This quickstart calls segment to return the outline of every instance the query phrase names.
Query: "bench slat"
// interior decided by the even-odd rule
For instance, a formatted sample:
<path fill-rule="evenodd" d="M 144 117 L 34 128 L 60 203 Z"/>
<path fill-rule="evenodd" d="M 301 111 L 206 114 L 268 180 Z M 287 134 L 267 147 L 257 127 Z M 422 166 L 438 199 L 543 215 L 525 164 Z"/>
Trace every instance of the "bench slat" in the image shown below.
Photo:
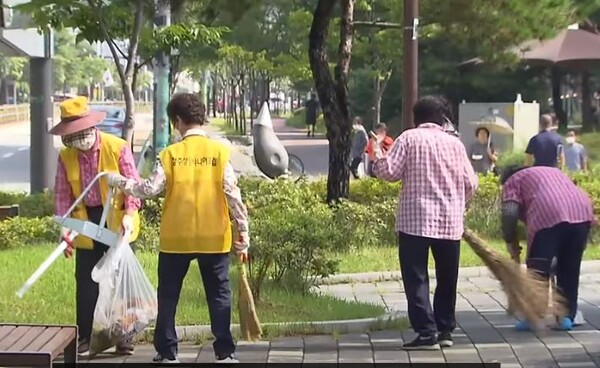
<path fill-rule="evenodd" d="M 49 342 L 62 328 L 56 327 L 52 327 L 45 330 L 42 334 L 38 336 L 26 347 L 21 350 L 26 351 L 37 351 Z"/>
<path fill-rule="evenodd" d="M 0 351 L 5 350 L 7 350 L 19 340 L 31 327 L 29 326 L 18 326 L 10 332 L 1 342 L 0 340 Z"/>
<path fill-rule="evenodd" d="M 77 329 L 70 327 L 63 327 L 56 335 L 39 350 L 51 352 L 53 360 L 67 347 L 67 345 L 75 339 L 77 339 Z"/>
<path fill-rule="evenodd" d="M 3 338 L 7 336 L 10 332 L 16 328 L 16 326 L 10 325 L 4 325 L 0 326 L 0 343 L 3 339 Z"/>
<path fill-rule="evenodd" d="M 22 351 L 25 348 L 37 337 L 43 333 L 46 328 L 44 327 L 30 327 L 28 331 L 14 344 L 6 349 L 6 350 L 14 352 Z"/>
<path fill-rule="evenodd" d="M 8 366 L 14 366 L 43 367 L 47 367 L 51 366 L 52 360 L 50 353 L 37 352 L 33 353 L 29 352 L 28 353 L 20 352 L 0 352 L 0 358 L 3 365 Z"/>

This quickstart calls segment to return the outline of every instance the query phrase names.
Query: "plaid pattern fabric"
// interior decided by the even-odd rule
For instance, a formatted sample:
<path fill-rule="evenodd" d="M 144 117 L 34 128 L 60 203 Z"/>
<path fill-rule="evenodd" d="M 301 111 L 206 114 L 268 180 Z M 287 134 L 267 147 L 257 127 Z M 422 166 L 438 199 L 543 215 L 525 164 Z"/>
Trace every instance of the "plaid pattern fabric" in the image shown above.
<path fill-rule="evenodd" d="M 67 177 L 65 167 L 59 156 L 54 189 L 54 196 L 55 214 L 58 216 L 63 216 L 75 200 L 69 183 Z M 79 159 L 81 182 L 82 191 L 88 185 L 98 173 L 98 165 L 101 141 L 99 132 L 95 130 L 96 138 L 95 143 L 90 150 L 79 152 Z M 125 145 L 120 153 L 119 162 L 119 172 L 125 177 L 135 179 L 140 179 L 135 165 L 133 155 L 128 145 Z M 89 207 L 99 206 L 103 205 L 101 197 L 99 185 L 97 183 L 90 191 L 84 199 L 84 204 Z M 141 205 L 141 200 L 127 195 L 124 203 L 125 209 L 139 209 Z"/>
<path fill-rule="evenodd" d="M 459 240 L 464 230 L 464 216 L 466 203 L 473 195 L 478 185 L 478 179 L 470 163 L 464 146 L 458 138 L 443 131 L 439 124 L 425 123 L 416 128 L 405 131 L 395 142 L 386 156 L 378 159 L 373 164 L 373 171 L 377 177 L 390 181 L 402 181 L 402 187 L 399 197 L 396 221 L 396 231 L 412 235 L 438 239 Z"/>
<path fill-rule="evenodd" d="M 536 233 L 541 230 L 552 227 L 562 222 L 575 223 L 580 223 L 594 220 L 592 203 L 588 195 L 574 184 L 570 178 L 557 168 L 541 166 L 535 166 L 519 171 L 509 178 L 503 187 L 502 194 L 502 202 L 513 201 L 519 203 L 521 210 L 521 220 L 527 225 L 527 240 L 530 245 Z"/>
<path fill-rule="evenodd" d="M 70 147 L 78 147 L 87 146 L 91 144 L 96 138 L 97 133 L 95 128 L 91 128 L 79 132 L 61 137 L 62 142 L 65 146 Z"/>

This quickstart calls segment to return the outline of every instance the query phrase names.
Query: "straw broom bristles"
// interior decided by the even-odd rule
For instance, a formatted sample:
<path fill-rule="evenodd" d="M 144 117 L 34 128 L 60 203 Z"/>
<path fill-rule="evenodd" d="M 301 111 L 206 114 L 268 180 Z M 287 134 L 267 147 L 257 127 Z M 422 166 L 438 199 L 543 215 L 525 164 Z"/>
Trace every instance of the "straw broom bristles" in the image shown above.
<path fill-rule="evenodd" d="M 246 266 L 241 262 L 238 266 L 240 272 L 239 279 L 238 302 L 240 326 L 242 340 L 247 341 L 256 341 L 260 339 L 262 334 L 262 331 L 255 307 L 254 300 L 247 277 Z"/>
<path fill-rule="evenodd" d="M 514 259 L 509 259 L 500 255 L 485 245 L 484 241 L 471 230 L 465 229 L 463 238 L 480 258 L 500 283 L 507 298 L 508 304 L 507 313 L 528 321 L 532 327 L 540 326 L 544 321 L 548 310 L 549 284 L 547 280 L 543 280 L 538 274 L 522 268 L 519 261 Z M 565 299 L 554 289 L 552 293 L 554 314 L 559 317 L 565 316 L 567 311 Z"/>

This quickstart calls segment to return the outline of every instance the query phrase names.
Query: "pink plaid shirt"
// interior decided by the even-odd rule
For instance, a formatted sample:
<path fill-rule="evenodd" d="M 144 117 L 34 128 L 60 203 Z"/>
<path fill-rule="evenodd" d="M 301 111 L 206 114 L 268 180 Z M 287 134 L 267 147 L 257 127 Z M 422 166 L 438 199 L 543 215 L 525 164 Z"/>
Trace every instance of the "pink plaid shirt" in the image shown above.
<path fill-rule="evenodd" d="M 66 170 L 64 165 L 59 155 L 54 190 L 54 196 L 55 214 L 58 216 L 63 216 L 75 200 L 71 187 L 67 179 Z M 90 150 L 79 152 L 79 160 L 82 190 L 84 190 L 98 173 L 98 165 L 101 141 L 99 132 L 97 132 L 97 137 L 96 142 Z M 133 155 L 129 145 L 125 145 L 121 151 L 118 163 L 120 174 L 126 177 L 138 180 L 139 175 L 135 166 Z M 84 199 L 85 206 L 90 207 L 103 206 L 99 185 L 97 182 Z M 124 204 L 125 210 L 139 209 L 141 205 L 141 200 L 130 196 L 126 196 Z"/>
<path fill-rule="evenodd" d="M 458 138 L 443 131 L 439 125 L 432 123 L 425 123 L 414 129 L 407 130 L 397 138 L 389 152 L 383 157 L 376 151 L 377 159 L 373 165 L 373 171 L 376 176 L 387 181 L 402 181 L 402 188 L 400 192 L 396 221 L 396 231 L 416 236 L 438 239 L 453 240 L 460 240 L 464 231 L 464 216 L 466 203 L 473 195 L 478 185 L 478 178 L 474 172 L 463 144 Z"/>
<path fill-rule="evenodd" d="M 536 233 L 543 229 L 550 228 L 562 222 L 573 223 L 593 222 L 594 218 L 592 202 L 588 194 L 574 184 L 572 180 L 559 169 L 552 167 L 537 166 L 528 168 L 515 173 L 507 180 L 502 189 L 502 201 L 513 201 L 519 203 L 521 210 L 521 219 L 527 226 L 527 242 L 530 247 Z"/>

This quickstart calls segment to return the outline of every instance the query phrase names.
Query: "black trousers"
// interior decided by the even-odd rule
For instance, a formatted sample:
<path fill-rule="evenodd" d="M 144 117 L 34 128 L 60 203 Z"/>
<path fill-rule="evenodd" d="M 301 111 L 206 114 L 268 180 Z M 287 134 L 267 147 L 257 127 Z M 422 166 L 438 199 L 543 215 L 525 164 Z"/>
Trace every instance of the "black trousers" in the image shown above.
<path fill-rule="evenodd" d="M 93 269 L 109 248 L 109 246 L 94 240 L 93 245 L 93 249 L 76 249 L 75 269 L 76 279 L 76 320 L 79 331 L 79 340 L 89 342 L 91 337 L 94 313 L 99 293 L 99 285 L 92 279 L 91 274 Z M 104 207 L 100 206 L 98 207 L 86 207 L 89 221 L 99 225 Z"/>
<path fill-rule="evenodd" d="M 422 336 L 431 336 L 437 332 L 452 332 L 456 327 L 455 309 L 460 251 L 460 240 L 450 240 L 434 239 L 411 235 L 399 232 L 398 236 L 401 273 L 407 300 L 409 320 L 414 331 Z M 428 259 L 430 247 L 435 261 L 436 280 L 437 284 L 434 294 L 433 311 L 429 296 Z"/>
<path fill-rule="evenodd" d="M 362 161 L 362 157 L 356 157 L 352 159 L 350 166 L 350 170 L 355 179 L 358 179 L 359 176 L 357 171 L 359 166 Z"/>
<path fill-rule="evenodd" d="M 583 253 L 585 249 L 591 227 L 590 222 L 576 224 L 566 223 L 561 223 L 550 228 L 544 229 L 537 232 L 534 237 L 526 263 L 528 268 L 534 270 L 547 280 L 549 279 L 551 269 L 552 261 L 556 256 L 556 281 L 558 289 L 563 293 L 568 302 L 569 316 L 573 321 L 577 312 L 578 291 L 580 270 Z"/>
<path fill-rule="evenodd" d="M 175 316 L 183 282 L 192 260 L 196 259 L 198 263 L 206 296 L 211 322 L 211 330 L 215 338 L 213 345 L 215 354 L 219 357 L 225 357 L 235 352 L 235 346 L 230 329 L 231 321 L 231 294 L 229 278 L 229 254 L 174 254 L 160 252 L 158 268 L 158 314 L 154 337 L 154 344 L 156 351 L 164 357 L 172 359 L 177 354 L 178 340 L 175 328 Z"/>

